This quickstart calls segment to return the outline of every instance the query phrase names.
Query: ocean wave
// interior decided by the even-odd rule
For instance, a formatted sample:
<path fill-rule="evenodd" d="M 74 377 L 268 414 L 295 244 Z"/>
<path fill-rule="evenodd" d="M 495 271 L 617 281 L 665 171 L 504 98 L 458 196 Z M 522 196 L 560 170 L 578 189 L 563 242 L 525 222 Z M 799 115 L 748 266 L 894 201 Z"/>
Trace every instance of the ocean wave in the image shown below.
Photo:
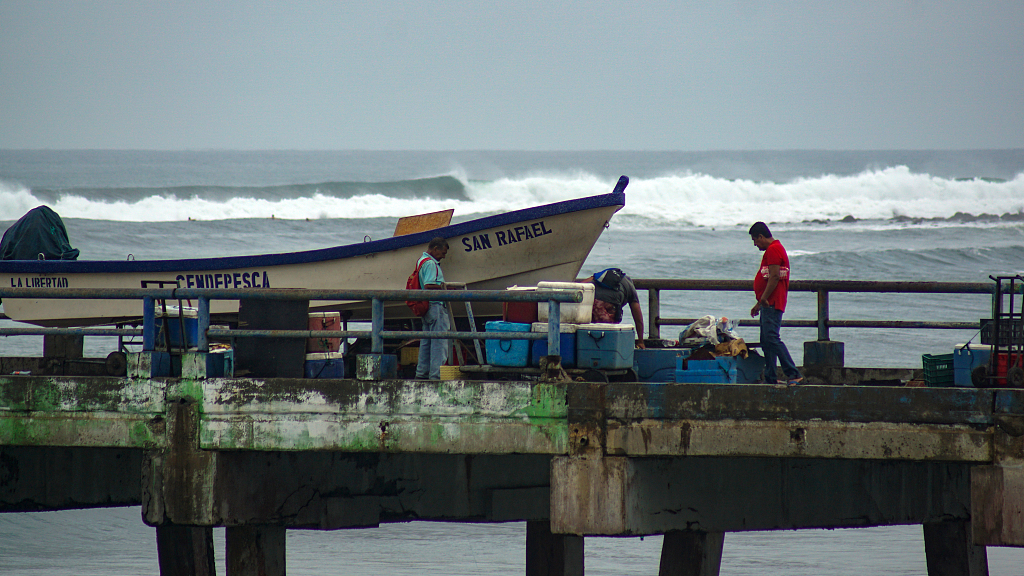
<path fill-rule="evenodd" d="M 966 225 L 1024 221 L 1024 173 L 1007 180 L 980 178 L 940 178 L 899 166 L 865 171 L 851 176 L 827 175 L 797 178 L 783 183 L 721 178 L 690 172 L 632 180 L 626 192 L 627 201 L 616 223 L 640 227 L 707 227 L 745 225 L 760 220 L 782 224 L 846 224 L 868 226 L 883 222 L 885 226 Z M 383 183 L 337 182 L 252 187 L 192 186 L 161 188 L 84 188 L 33 190 L 16 184 L 0 182 L 0 207 L 4 214 L 19 215 L 40 204 L 48 204 L 64 217 L 121 221 L 169 221 L 262 218 L 300 219 L 398 217 L 453 207 L 456 220 L 610 192 L 615 182 L 586 173 L 534 175 L 485 181 L 470 180 L 457 171 L 445 176 Z"/>
<path fill-rule="evenodd" d="M 682 222 L 697 226 L 714 226 L 742 224 L 760 220 L 783 223 L 823 222 L 871 220 L 896 220 L 907 222 L 950 218 L 960 212 L 962 221 L 970 220 L 962 215 L 1011 215 L 1024 213 L 1024 173 L 1011 180 L 995 181 L 988 179 L 948 179 L 913 173 L 904 166 L 867 171 L 853 176 L 825 176 L 800 178 L 784 183 L 721 179 L 699 174 L 674 175 L 632 183 L 627 192 L 629 199 L 623 213 L 641 215 L 655 221 Z"/>
<path fill-rule="evenodd" d="M 76 187 L 64 189 L 34 189 L 32 194 L 48 202 L 55 202 L 64 197 L 75 196 L 102 202 L 132 202 L 151 197 L 158 197 L 181 200 L 196 199 L 218 202 L 224 202 L 237 198 L 243 198 L 276 201 L 293 199 L 312 198 L 316 196 L 339 198 L 349 198 L 360 196 L 378 195 L 400 199 L 417 199 L 468 200 L 462 180 L 450 175 L 389 182 L 361 182 L 341 181 L 260 186 L 238 186 L 208 185 L 149 187 Z"/>

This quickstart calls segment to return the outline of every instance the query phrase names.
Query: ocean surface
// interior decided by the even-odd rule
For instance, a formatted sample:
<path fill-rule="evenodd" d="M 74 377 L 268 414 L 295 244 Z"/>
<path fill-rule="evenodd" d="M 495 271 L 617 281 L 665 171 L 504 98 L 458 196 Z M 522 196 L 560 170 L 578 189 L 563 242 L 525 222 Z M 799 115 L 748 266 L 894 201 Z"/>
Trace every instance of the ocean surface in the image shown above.
<path fill-rule="evenodd" d="M 610 191 L 621 174 L 630 176 L 626 205 L 612 220 L 584 266 L 583 273 L 618 265 L 635 278 L 751 278 L 761 258 L 746 232 L 752 221 L 765 220 L 790 253 L 793 279 L 837 279 L 988 282 L 990 275 L 1024 274 L 1024 150 L 975 151 L 523 152 L 479 151 L 448 152 L 0 151 L 0 226 L 7 227 L 31 208 L 46 203 L 61 215 L 81 259 L 153 259 L 251 254 L 312 249 L 391 236 L 397 217 L 454 207 L 456 221 Z M 506 574 L 523 572 L 525 524 L 488 525 L 413 522 L 337 532 L 289 531 L 288 568 L 289 574 Z M 139 508 L 0 515 L 0 574 L 157 574 L 154 531 L 141 523 Z M 727 535 L 721 574 L 796 575 L 927 574 L 919 525 L 862 529 L 735 533 Z M 957 342 L 979 341 L 976 331 L 831 329 L 832 338 L 846 343 L 846 364 L 852 366 L 920 366 L 922 353 L 949 353 Z M 984 296 L 831 294 L 831 319 L 976 320 L 989 315 L 990 300 Z M 656 574 L 661 537 L 587 540 L 587 574 Z M 743 293 L 663 293 L 662 316 L 747 318 L 753 298 Z M 990 574 L 1024 574 L 1024 551 L 990 548 Z M 0 338 L 0 354 L 41 356 L 41 338 Z M 814 319 L 817 299 L 811 293 L 793 293 L 785 318 Z M 803 342 L 817 337 L 814 330 L 783 329 L 783 338 L 800 364 Z M 86 338 L 87 356 L 103 356 L 114 348 L 111 338 Z M 756 328 L 739 328 L 740 335 L 756 339 Z"/>

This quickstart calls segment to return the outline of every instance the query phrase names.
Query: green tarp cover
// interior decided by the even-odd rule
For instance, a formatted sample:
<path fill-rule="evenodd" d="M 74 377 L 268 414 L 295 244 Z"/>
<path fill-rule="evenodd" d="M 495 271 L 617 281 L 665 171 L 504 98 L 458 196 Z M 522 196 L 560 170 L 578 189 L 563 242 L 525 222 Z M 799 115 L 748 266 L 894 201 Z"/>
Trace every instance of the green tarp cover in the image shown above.
<path fill-rule="evenodd" d="M 71 247 L 65 227 L 59 215 L 45 205 L 33 209 L 28 212 L 5 232 L 0 243 L 0 260 L 37 260 L 40 253 L 48 260 L 76 260 L 79 255 L 79 250 Z"/>

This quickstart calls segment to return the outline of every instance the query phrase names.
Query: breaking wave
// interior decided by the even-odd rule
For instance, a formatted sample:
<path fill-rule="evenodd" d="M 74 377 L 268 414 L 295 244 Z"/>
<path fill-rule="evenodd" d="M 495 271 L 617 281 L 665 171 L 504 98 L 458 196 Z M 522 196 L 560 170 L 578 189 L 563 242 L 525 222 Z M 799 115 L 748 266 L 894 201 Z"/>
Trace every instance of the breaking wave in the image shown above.
<path fill-rule="evenodd" d="M 158 188 L 81 188 L 33 190 L 15 183 L 0 181 L 0 209 L 11 221 L 37 205 L 48 204 L 64 218 L 139 222 L 263 218 L 297 219 L 398 217 L 454 207 L 456 220 L 610 192 L 615 181 L 585 173 L 536 175 L 480 181 L 457 174 L 392 182 L 334 182 L 264 186 L 182 186 Z M 626 205 L 617 218 L 621 224 L 641 226 L 730 226 L 760 220 L 779 223 L 883 221 L 906 225 L 940 222 L 959 224 L 978 221 L 1024 221 L 1024 173 L 1007 180 L 980 178 L 942 178 L 898 166 L 864 171 L 855 175 L 803 177 L 781 182 L 728 179 L 690 172 L 631 180 L 626 192 Z"/>

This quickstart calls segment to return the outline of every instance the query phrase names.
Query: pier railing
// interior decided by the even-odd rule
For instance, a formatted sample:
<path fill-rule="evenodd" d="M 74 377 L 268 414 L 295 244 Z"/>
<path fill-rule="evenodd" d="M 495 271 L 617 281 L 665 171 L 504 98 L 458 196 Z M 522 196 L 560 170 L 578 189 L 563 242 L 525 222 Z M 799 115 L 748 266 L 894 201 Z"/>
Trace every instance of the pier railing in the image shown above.
<path fill-rule="evenodd" d="M 830 318 L 829 299 L 831 293 L 888 293 L 911 294 L 989 294 L 994 296 L 994 283 L 939 282 L 859 281 L 794 280 L 789 283 L 789 292 L 813 292 L 817 294 L 817 318 L 813 320 L 783 320 L 782 327 L 817 328 L 819 341 L 829 341 L 829 328 L 886 328 L 909 329 L 979 329 L 979 322 L 947 322 L 912 320 L 835 320 Z M 753 292 L 752 280 L 659 279 L 633 279 L 634 285 L 639 290 L 647 290 L 649 297 L 648 333 L 652 339 L 660 338 L 660 327 L 665 326 L 687 326 L 696 319 L 684 318 L 662 318 L 660 311 L 661 292 L 667 290 L 692 291 L 726 291 Z M 739 326 L 759 326 L 758 320 L 741 319 Z"/>
<path fill-rule="evenodd" d="M 550 353 L 557 355 L 559 348 L 558 330 L 560 303 L 580 302 L 583 294 L 578 291 L 545 292 L 489 290 L 443 291 L 433 290 L 330 290 L 274 289 L 248 290 L 159 288 L 151 289 L 92 289 L 0 288 L 0 298 L 67 299 L 138 299 L 143 301 L 143 329 L 86 327 L 72 328 L 0 327 L 0 335 L 50 335 L 143 336 L 145 349 L 147 342 L 147 311 L 153 312 L 153 302 L 160 300 L 196 300 L 199 304 L 199 348 L 206 351 L 210 337 L 295 338 L 370 338 L 373 353 L 382 353 L 384 339 L 442 338 L 451 339 L 482 338 L 479 332 L 436 332 L 384 330 L 384 301 L 429 300 L 452 302 L 549 302 L 549 332 L 488 332 L 485 337 L 499 339 L 548 339 Z M 338 331 L 280 330 L 229 330 L 210 327 L 209 300 L 241 300 L 239 299 L 363 301 L 371 301 L 371 329 Z M 994 283 L 795 280 L 789 286 L 790 292 L 812 292 L 817 294 L 817 317 L 813 319 L 785 319 L 783 327 L 817 328 L 817 340 L 828 341 L 830 328 L 963 329 L 979 329 L 978 322 L 950 321 L 834 319 L 830 317 L 830 294 L 837 293 L 950 294 L 987 294 L 994 297 Z M 637 290 L 648 290 L 648 334 L 651 339 L 661 338 L 661 326 L 689 326 L 696 318 L 661 317 L 661 292 L 666 291 L 719 291 L 752 292 L 752 280 L 664 279 L 634 279 Z M 739 326 L 758 326 L 757 319 L 740 319 Z"/>
<path fill-rule="evenodd" d="M 209 352 L 209 338 L 245 337 L 250 338 L 370 338 L 372 354 L 383 354 L 385 339 L 455 339 L 548 340 L 549 355 L 560 356 L 560 303 L 581 303 L 584 294 L 578 290 L 534 291 L 483 290 L 347 290 L 271 289 L 246 290 L 173 288 L 135 289 L 69 288 L 0 288 L 0 298 L 55 299 L 141 299 L 143 329 L 118 329 L 91 327 L 71 328 L 8 327 L 0 328 L 0 335 L 47 335 L 51 334 L 116 336 L 123 335 L 143 335 L 143 350 L 154 350 L 156 340 L 156 301 L 197 300 L 198 332 L 197 350 L 201 352 Z M 420 300 L 454 302 L 549 302 L 548 332 L 468 332 L 454 331 L 440 332 L 384 330 L 384 301 Z M 369 301 L 371 305 L 371 329 L 334 331 L 320 330 L 247 330 L 211 328 L 210 300 L 246 300 Z"/>

